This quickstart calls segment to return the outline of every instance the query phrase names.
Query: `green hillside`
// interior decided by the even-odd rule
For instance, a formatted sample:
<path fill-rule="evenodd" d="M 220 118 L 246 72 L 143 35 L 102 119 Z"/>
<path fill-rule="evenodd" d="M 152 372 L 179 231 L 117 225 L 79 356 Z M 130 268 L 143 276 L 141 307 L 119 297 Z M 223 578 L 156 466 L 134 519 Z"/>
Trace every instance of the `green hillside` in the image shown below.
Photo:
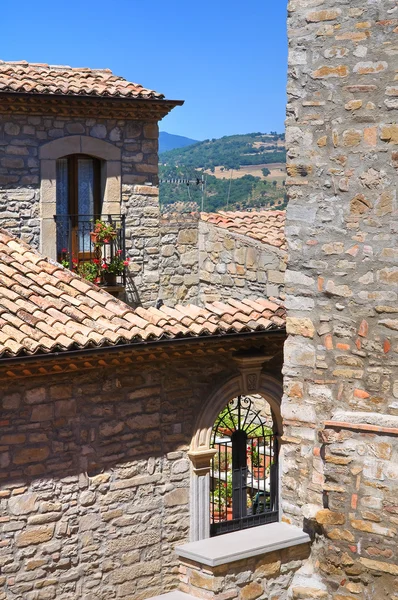
<path fill-rule="evenodd" d="M 160 154 L 160 202 L 164 205 L 180 202 L 195 201 L 200 207 L 203 201 L 204 211 L 215 211 L 226 208 L 235 209 L 268 207 L 283 208 L 285 204 L 285 196 L 283 167 L 286 159 L 283 134 L 273 134 L 252 133 L 252 134 L 228 136 L 218 139 L 208 140 Z M 168 180 L 185 179 L 195 181 L 203 178 L 205 183 L 202 191 L 202 185 L 174 183 Z M 279 167 L 276 178 L 274 166 Z"/>

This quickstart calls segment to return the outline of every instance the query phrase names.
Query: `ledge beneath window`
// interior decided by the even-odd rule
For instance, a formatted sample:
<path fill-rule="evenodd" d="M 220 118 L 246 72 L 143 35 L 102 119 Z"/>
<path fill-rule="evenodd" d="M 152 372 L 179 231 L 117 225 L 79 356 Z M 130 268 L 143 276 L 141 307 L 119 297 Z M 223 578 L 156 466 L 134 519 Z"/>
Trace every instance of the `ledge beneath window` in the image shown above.
<path fill-rule="evenodd" d="M 310 537 L 299 528 L 282 522 L 278 522 L 239 531 L 179 546 L 175 549 L 178 556 L 195 562 L 213 567 L 261 555 L 310 542 Z"/>

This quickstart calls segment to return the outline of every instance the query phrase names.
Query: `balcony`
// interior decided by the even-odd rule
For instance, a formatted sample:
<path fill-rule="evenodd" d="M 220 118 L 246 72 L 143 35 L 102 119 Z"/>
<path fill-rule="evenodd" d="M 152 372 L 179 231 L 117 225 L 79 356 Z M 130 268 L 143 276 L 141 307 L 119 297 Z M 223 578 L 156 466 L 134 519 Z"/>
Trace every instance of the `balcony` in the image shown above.
<path fill-rule="evenodd" d="M 56 226 L 57 260 L 66 267 L 78 274 L 87 280 L 105 288 L 112 294 L 117 295 L 125 290 L 126 282 L 126 272 L 128 263 L 125 246 L 125 215 L 102 215 L 98 217 L 91 215 L 74 215 L 68 214 L 54 216 Z"/>

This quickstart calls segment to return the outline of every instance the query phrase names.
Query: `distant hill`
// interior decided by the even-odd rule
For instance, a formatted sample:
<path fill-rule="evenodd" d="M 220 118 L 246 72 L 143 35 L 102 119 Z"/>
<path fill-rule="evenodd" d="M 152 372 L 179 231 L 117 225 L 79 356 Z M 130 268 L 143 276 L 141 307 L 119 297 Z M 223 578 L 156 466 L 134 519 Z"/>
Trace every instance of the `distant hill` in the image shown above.
<path fill-rule="evenodd" d="M 251 134 L 228 136 L 218 139 L 207 140 L 161 153 L 159 157 L 160 165 L 160 202 L 164 205 L 180 202 L 195 201 L 201 206 L 203 200 L 205 211 L 216 211 L 228 207 L 232 209 L 268 207 L 281 208 L 285 206 L 286 198 L 284 187 L 286 156 L 284 134 L 265 134 L 258 132 Z M 206 182 L 204 187 L 206 191 L 202 194 L 202 186 L 194 184 L 187 185 L 173 183 L 166 180 L 184 179 L 195 180 L 203 177 Z"/>
<path fill-rule="evenodd" d="M 159 153 L 161 153 L 172 150 L 177 148 L 181 148 L 189 145 L 197 143 L 197 141 L 186 137 L 172 134 L 165 132 L 160 132 L 159 137 Z"/>
<path fill-rule="evenodd" d="M 229 169 L 238 169 L 243 166 L 271 163 L 285 162 L 286 157 L 284 139 L 284 134 L 269 134 L 254 133 L 243 135 L 225 136 L 219 139 L 205 140 L 191 145 L 164 152 L 160 158 L 160 163 L 171 165 L 182 164 L 187 167 L 210 169 L 220 166 Z"/>

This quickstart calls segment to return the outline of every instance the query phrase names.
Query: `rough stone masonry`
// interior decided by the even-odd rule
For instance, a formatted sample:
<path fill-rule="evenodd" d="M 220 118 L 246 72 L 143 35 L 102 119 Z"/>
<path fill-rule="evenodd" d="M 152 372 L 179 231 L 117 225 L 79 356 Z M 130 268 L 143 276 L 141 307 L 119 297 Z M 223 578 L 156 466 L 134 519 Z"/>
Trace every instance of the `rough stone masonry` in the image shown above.
<path fill-rule="evenodd" d="M 288 5 L 289 67 L 287 120 L 288 186 L 290 199 L 286 230 L 289 252 L 286 286 L 289 337 L 285 347 L 285 392 L 284 403 L 285 435 L 283 487 L 283 508 L 286 521 L 302 523 L 303 519 L 316 538 L 309 563 L 296 576 L 290 591 L 292 598 L 321 598 L 338 600 L 398 598 L 398 437 L 398 305 L 398 218 L 396 198 L 398 159 L 398 6 L 396 0 L 291 0 Z"/>

